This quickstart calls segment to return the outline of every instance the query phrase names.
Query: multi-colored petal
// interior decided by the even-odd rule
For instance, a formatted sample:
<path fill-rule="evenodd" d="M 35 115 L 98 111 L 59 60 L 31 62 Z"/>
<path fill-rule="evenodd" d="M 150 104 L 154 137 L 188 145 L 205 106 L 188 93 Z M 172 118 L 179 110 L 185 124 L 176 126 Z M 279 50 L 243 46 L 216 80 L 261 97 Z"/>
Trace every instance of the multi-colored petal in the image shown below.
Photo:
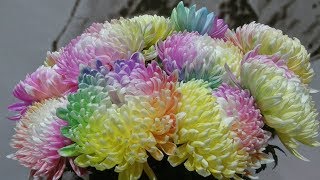
<path fill-rule="evenodd" d="M 302 84 L 298 78 L 294 77 L 288 77 L 286 69 L 280 67 L 274 63 L 272 57 L 266 56 L 259 56 L 255 57 L 250 57 L 249 59 L 245 59 L 241 67 L 241 83 L 243 87 L 250 90 L 250 92 L 255 99 L 258 106 L 264 118 L 267 125 L 275 129 L 280 139 L 290 152 L 302 159 L 306 159 L 298 153 L 297 150 L 299 143 L 305 144 L 311 146 L 320 146 L 320 144 L 317 139 L 319 128 L 319 123 L 317 119 L 317 112 L 308 89 Z M 270 63 L 265 63 L 268 59 Z"/>
<path fill-rule="evenodd" d="M 264 125 L 262 116 L 259 109 L 256 106 L 255 102 L 253 98 L 250 94 L 248 90 L 243 90 L 237 87 L 232 87 L 226 84 L 222 84 L 213 94 L 216 96 L 220 109 L 220 113 L 222 120 L 227 124 L 229 124 L 230 129 L 235 135 L 234 139 L 237 141 L 240 141 L 241 146 L 239 147 L 244 147 L 246 151 L 250 154 L 251 162 L 254 164 L 250 165 L 254 168 L 259 168 L 261 164 L 266 162 L 267 155 L 262 152 L 266 146 L 268 141 L 271 136 L 271 133 L 262 129 Z"/>
<path fill-rule="evenodd" d="M 37 102 L 30 106 L 21 120 L 17 123 L 16 132 L 12 140 L 11 146 L 18 151 L 8 156 L 8 157 L 19 161 L 23 165 L 31 169 L 31 175 L 35 177 L 44 177 L 51 180 L 59 180 L 68 162 L 73 163 L 73 159 L 61 157 L 58 153 L 59 149 L 67 145 L 71 144 L 71 141 L 61 135 L 60 129 L 68 124 L 66 122 L 56 117 L 55 113 L 57 108 L 66 106 L 66 101 L 63 97 L 58 99 L 49 99 L 41 102 Z M 76 166 L 72 164 L 76 173 L 81 176 L 82 171 Z"/>
<path fill-rule="evenodd" d="M 237 46 L 245 53 L 249 52 L 249 51 L 254 49 L 257 45 L 261 45 L 258 53 L 265 55 L 271 55 L 276 54 L 282 58 L 286 63 L 289 69 L 295 73 L 300 78 L 302 82 L 307 84 L 311 82 L 314 72 L 311 66 L 310 61 L 310 56 L 304 46 L 300 42 L 297 38 L 291 38 L 283 34 L 281 30 L 278 30 L 262 24 L 252 22 L 252 23 L 239 27 L 234 31 L 228 30 L 226 34 L 226 40 L 233 42 Z"/>
<path fill-rule="evenodd" d="M 34 102 L 39 102 L 39 101 L 54 97 L 61 97 L 65 95 L 65 93 L 69 91 L 70 87 L 63 82 L 64 78 L 53 69 L 55 68 L 40 66 L 36 71 L 29 75 L 27 75 L 25 80 L 18 83 L 15 87 L 13 91 L 13 95 L 18 99 L 23 102 L 16 103 L 8 107 L 10 109 L 8 110 L 17 111 L 21 113 L 11 118 L 15 120 L 19 120 L 26 110 L 26 108 Z"/>
<path fill-rule="evenodd" d="M 196 5 L 194 5 L 189 8 L 185 7 L 182 1 L 177 5 L 177 7 L 173 9 L 171 16 L 171 20 L 174 26 L 175 30 L 180 31 L 197 32 L 202 35 L 206 34 L 213 38 L 223 38 L 228 28 L 228 27 L 224 22 L 222 19 L 218 19 L 213 12 L 210 12 L 204 7 L 196 11 Z"/>
<path fill-rule="evenodd" d="M 190 33 L 186 32 L 182 33 L 174 34 L 168 37 L 165 41 L 158 44 L 158 54 L 163 63 L 163 67 L 169 74 L 177 70 L 179 71 L 179 80 L 188 81 L 192 79 L 202 79 L 209 82 L 211 88 L 215 88 L 220 85 L 223 80 L 226 80 L 225 75 L 226 73 L 224 65 L 227 64 L 236 75 L 239 76 L 240 63 L 243 56 L 242 52 L 235 46 L 232 43 L 217 39 L 213 39 L 206 35 L 202 36 L 196 33 Z"/>
<path fill-rule="evenodd" d="M 247 162 L 249 155 L 244 148 L 240 149 L 239 147 L 239 143 L 233 140 L 231 132 L 228 127 L 221 119 L 219 108 L 216 103 L 216 98 L 212 94 L 207 84 L 200 80 L 192 80 L 185 83 L 181 83 L 180 88 L 182 96 L 180 103 L 182 103 L 178 111 L 185 114 L 184 117 L 177 122 L 178 126 L 178 130 L 175 138 L 175 142 L 178 146 L 177 150 L 174 155 L 169 156 L 168 160 L 173 167 L 177 166 L 183 162 L 188 171 L 195 171 L 199 174 L 206 177 L 212 174 L 216 178 L 220 179 L 227 178 L 237 178 L 237 174 L 245 174 L 245 170 L 247 167 Z"/>

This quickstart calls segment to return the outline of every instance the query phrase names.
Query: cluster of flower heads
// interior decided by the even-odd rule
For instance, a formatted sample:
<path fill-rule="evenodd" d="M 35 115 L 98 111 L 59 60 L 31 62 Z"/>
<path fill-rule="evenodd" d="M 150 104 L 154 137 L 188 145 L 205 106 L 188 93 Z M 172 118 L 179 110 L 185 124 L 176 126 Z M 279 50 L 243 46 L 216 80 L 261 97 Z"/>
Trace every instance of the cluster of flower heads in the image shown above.
<path fill-rule="evenodd" d="M 119 174 L 118 179 L 139 179 L 144 171 L 150 179 L 156 179 L 155 174 L 148 164 L 148 157 L 160 161 L 167 161 L 174 167 L 183 163 L 187 171 L 195 171 L 203 177 L 212 176 L 218 179 L 241 179 L 255 176 L 253 171 L 274 160 L 265 151 L 274 132 L 290 152 L 301 159 L 308 160 L 298 152 L 299 145 L 303 144 L 314 147 L 320 146 L 317 138 L 319 126 L 316 109 L 310 95 L 312 91 L 308 84 L 314 73 L 310 65 L 308 53 L 298 40 L 289 38 L 279 30 L 254 22 L 231 31 L 221 18 L 219 19 L 204 7 L 196 11 L 196 6 L 188 8 L 180 2 L 169 18 L 158 16 L 145 15 L 127 19 L 112 20 L 103 24 L 95 23 L 83 33 L 57 52 L 48 53 L 45 63 L 15 86 L 13 95 L 21 101 L 12 105 L 8 108 L 19 113 L 10 119 L 17 120 L 16 134 L 12 138 L 12 147 L 18 150 L 7 157 L 20 161 L 22 165 L 31 169 L 31 176 L 58 180 L 68 165 L 80 176 L 86 173 L 86 168 L 91 167 L 101 170 L 113 169 Z"/>

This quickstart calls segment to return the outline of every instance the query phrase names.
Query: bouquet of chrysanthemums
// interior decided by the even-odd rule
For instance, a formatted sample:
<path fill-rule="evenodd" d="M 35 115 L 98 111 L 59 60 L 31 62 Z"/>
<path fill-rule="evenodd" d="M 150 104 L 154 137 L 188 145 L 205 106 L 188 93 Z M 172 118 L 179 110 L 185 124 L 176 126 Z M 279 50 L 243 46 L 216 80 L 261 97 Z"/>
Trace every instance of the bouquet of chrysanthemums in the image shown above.
<path fill-rule="evenodd" d="M 197 10 L 196 6 L 186 7 L 180 2 L 169 18 L 155 15 L 144 15 L 126 19 L 122 18 L 101 24 L 96 22 L 83 33 L 57 52 L 49 52 L 43 65 L 16 85 L 12 93 L 19 101 L 8 108 L 13 111 L 17 111 L 17 115 L 10 118 L 17 122 L 11 146 L 18 150 L 7 157 L 17 160 L 23 165 L 31 169 L 30 176 L 35 178 L 44 177 L 49 180 L 59 180 L 65 171 L 74 171 L 79 177 L 89 173 L 91 178 L 96 174 L 107 179 L 137 179 L 142 178 L 157 179 L 194 179 L 206 177 L 218 179 L 249 179 L 257 177 L 256 173 L 266 168 L 269 163 L 277 163 L 276 151 L 284 151 L 277 146 L 268 143 L 276 135 L 289 152 L 303 160 L 308 160 L 297 151 L 301 144 L 316 147 L 320 146 L 317 140 L 319 125 L 315 105 L 310 94 L 317 92 L 308 86 L 314 74 L 309 61 L 309 55 L 298 39 L 289 37 L 280 31 L 265 25 L 253 22 L 233 30 L 228 29 L 227 25 L 213 13 L 204 8 Z"/>

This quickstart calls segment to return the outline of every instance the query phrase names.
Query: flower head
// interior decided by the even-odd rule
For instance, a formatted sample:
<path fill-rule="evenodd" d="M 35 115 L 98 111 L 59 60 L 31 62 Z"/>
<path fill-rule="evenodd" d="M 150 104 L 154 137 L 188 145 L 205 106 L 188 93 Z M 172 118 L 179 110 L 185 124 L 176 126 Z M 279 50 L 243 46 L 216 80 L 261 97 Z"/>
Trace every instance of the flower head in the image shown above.
<path fill-rule="evenodd" d="M 145 49 L 149 49 L 149 48 L 157 43 L 157 41 L 166 39 L 166 37 L 170 35 L 172 33 L 173 29 L 169 19 L 162 16 L 152 15 L 141 15 L 130 19 L 130 21 L 136 22 L 140 24 L 142 28 L 143 32 L 144 41 L 145 45 Z"/>
<path fill-rule="evenodd" d="M 219 109 L 216 104 L 216 98 L 212 94 L 207 84 L 200 80 L 192 80 L 185 83 L 181 83 L 180 88 L 182 96 L 180 103 L 182 103 L 178 110 L 180 112 L 185 114 L 183 118 L 178 121 L 178 130 L 175 136 L 175 142 L 178 146 L 174 155 L 169 156 L 168 160 L 173 167 L 183 163 L 189 171 L 195 171 L 199 174 L 206 177 L 212 174 L 215 177 L 219 179 L 226 178 L 235 178 L 237 177 L 236 173 L 240 174 L 244 174 L 247 167 L 248 154 L 244 149 L 240 149 L 238 142 L 234 141 L 232 138 L 231 132 L 221 119 L 219 113 Z"/>
<path fill-rule="evenodd" d="M 23 165 L 31 169 L 31 175 L 35 177 L 46 177 L 47 179 L 58 180 L 64 171 L 67 162 L 69 161 L 77 174 L 81 175 L 81 170 L 73 164 L 73 159 L 61 157 L 58 153 L 59 149 L 68 145 L 71 143 L 68 139 L 62 136 L 59 129 L 68 124 L 64 121 L 56 117 L 55 112 L 57 108 L 65 106 L 66 102 L 65 98 L 50 99 L 40 102 L 35 103 L 29 107 L 24 117 L 18 123 L 16 129 L 16 133 L 13 137 L 11 145 L 14 148 L 19 149 L 15 153 L 8 156 L 8 157 L 19 161 Z"/>
<path fill-rule="evenodd" d="M 224 22 L 222 19 L 218 19 L 214 14 L 212 11 L 211 13 L 206 9 L 208 8 L 202 8 L 196 11 L 196 5 L 191 6 L 190 8 L 184 7 L 184 5 L 182 1 L 177 5 L 177 7 L 173 9 L 171 16 L 171 20 L 174 26 L 176 31 L 182 31 L 186 30 L 189 32 L 197 32 L 202 35 L 207 34 L 211 37 L 214 38 L 223 38 L 226 31 L 227 31 L 228 27 Z"/>
<path fill-rule="evenodd" d="M 281 30 L 278 30 L 262 24 L 253 22 L 251 23 L 237 28 L 235 32 L 230 30 L 227 31 L 226 36 L 226 40 L 233 42 L 237 46 L 245 53 L 253 49 L 260 44 L 261 46 L 258 53 L 265 55 L 270 55 L 277 54 L 280 58 L 284 60 L 289 69 L 295 73 L 301 80 L 302 82 L 307 84 L 311 82 L 314 72 L 310 64 L 310 56 L 305 48 L 298 39 L 294 38 L 293 39 L 283 34 Z"/>
<path fill-rule="evenodd" d="M 253 57 L 245 60 L 241 67 L 241 83 L 246 89 L 250 90 L 251 95 L 255 98 L 257 104 L 264 118 L 267 125 L 275 129 L 280 139 L 290 152 L 302 159 L 307 160 L 296 151 L 300 143 L 312 146 L 320 146 L 320 144 L 317 140 L 319 125 L 316 110 L 308 89 L 302 84 L 298 78 L 288 76 L 286 69 L 273 62 L 272 57 L 268 56 L 258 56 L 257 58 Z M 269 59 L 269 63 L 265 62 Z"/>
<path fill-rule="evenodd" d="M 258 168 L 263 162 L 264 164 L 267 155 L 262 152 L 268 141 L 270 137 L 270 133 L 262 129 L 264 125 L 262 117 L 259 110 L 256 106 L 253 98 L 250 94 L 248 90 L 243 90 L 237 87 L 232 87 L 226 84 L 222 84 L 213 94 L 216 96 L 218 104 L 219 104 L 221 117 L 224 122 L 229 125 L 230 129 L 235 135 L 235 140 L 240 142 L 241 145 L 240 148 L 244 147 L 250 155 L 252 163 L 258 164 Z"/>
<path fill-rule="evenodd" d="M 139 53 L 135 53 L 129 60 L 120 60 L 115 63 L 114 71 L 110 72 L 108 76 L 112 82 L 111 92 L 115 92 L 119 98 L 117 104 L 120 104 L 124 102 L 124 95 L 152 95 L 156 92 L 161 92 L 161 89 L 166 89 L 173 90 L 177 81 L 177 73 L 172 73 L 171 75 L 167 75 L 160 67 L 156 61 L 152 61 L 150 64 L 146 65 L 145 64 L 143 56 Z"/>
<path fill-rule="evenodd" d="M 213 39 L 206 35 L 202 36 L 196 33 L 191 33 L 186 32 L 182 33 L 174 34 L 166 39 L 165 41 L 158 44 L 158 53 L 161 60 L 162 60 L 164 69 L 170 74 L 175 70 L 179 70 L 179 80 L 188 81 L 192 79 L 202 79 L 209 82 L 211 88 L 215 88 L 221 84 L 221 82 L 225 80 L 225 72 L 224 65 L 227 64 L 236 75 L 239 76 L 239 69 L 242 56 L 242 52 L 235 46 L 229 42 L 224 42 L 223 40 Z"/>
<path fill-rule="evenodd" d="M 17 111 L 21 113 L 11 118 L 15 120 L 19 120 L 26 110 L 26 108 L 34 102 L 38 102 L 50 98 L 57 97 L 61 97 L 65 95 L 65 93 L 69 91 L 70 87 L 66 85 L 63 81 L 63 77 L 57 73 L 54 69 L 50 67 L 40 66 L 36 71 L 29 75 L 27 75 L 25 81 L 20 81 L 15 87 L 13 91 L 13 95 L 18 99 L 23 102 L 16 103 L 8 107 L 10 109 L 8 110 Z"/>

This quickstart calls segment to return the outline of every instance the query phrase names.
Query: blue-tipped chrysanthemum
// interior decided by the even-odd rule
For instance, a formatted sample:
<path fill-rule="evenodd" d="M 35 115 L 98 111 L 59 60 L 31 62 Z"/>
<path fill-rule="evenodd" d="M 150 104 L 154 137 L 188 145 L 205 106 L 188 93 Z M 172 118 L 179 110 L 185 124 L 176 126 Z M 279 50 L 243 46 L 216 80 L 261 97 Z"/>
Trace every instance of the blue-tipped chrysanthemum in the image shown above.
<path fill-rule="evenodd" d="M 224 22 L 222 19 L 218 19 L 213 12 L 209 12 L 208 9 L 204 7 L 196 11 L 196 5 L 194 5 L 189 8 L 185 7 L 182 1 L 177 6 L 172 12 L 171 16 L 171 20 L 174 26 L 175 30 L 180 31 L 197 32 L 202 35 L 207 34 L 213 38 L 223 38 L 225 33 L 228 28 L 228 27 Z"/>

